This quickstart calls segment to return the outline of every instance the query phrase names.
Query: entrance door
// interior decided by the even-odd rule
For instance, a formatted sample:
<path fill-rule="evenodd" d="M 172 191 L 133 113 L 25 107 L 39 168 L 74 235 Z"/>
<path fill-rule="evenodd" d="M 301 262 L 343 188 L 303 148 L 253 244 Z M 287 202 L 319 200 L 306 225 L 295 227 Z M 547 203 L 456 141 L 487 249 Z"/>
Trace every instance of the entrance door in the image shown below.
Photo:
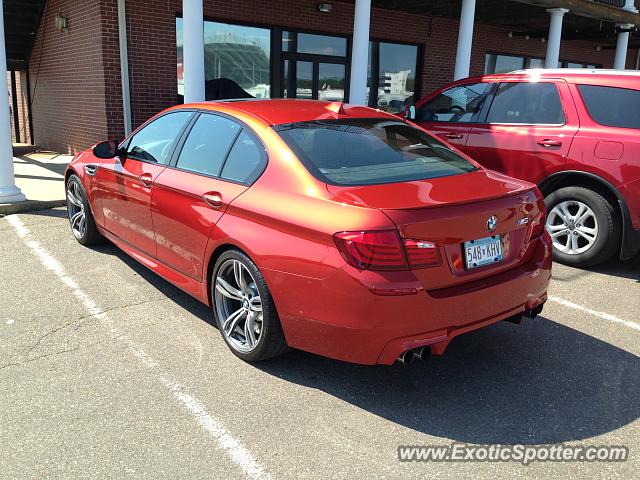
<path fill-rule="evenodd" d="M 288 98 L 313 99 L 342 102 L 347 100 L 346 63 L 327 60 L 325 56 L 313 55 L 295 55 L 283 55 L 283 73 L 282 77 L 283 85 L 283 97 Z"/>

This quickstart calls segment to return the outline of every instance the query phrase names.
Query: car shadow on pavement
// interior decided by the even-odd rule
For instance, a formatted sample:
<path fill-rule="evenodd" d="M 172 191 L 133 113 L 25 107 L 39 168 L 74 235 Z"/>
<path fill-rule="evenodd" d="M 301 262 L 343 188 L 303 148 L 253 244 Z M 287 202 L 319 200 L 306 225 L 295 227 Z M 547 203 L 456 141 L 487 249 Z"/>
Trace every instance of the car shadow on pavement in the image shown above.
<path fill-rule="evenodd" d="M 543 317 L 526 319 L 519 326 L 504 322 L 455 338 L 444 355 L 407 365 L 379 366 L 363 366 L 346 363 L 295 350 L 286 355 L 252 366 L 279 379 L 319 390 L 399 425 L 430 435 L 463 442 L 482 444 L 546 444 L 586 439 L 620 428 L 640 418 L 640 357 L 593 337 Z M 216 326 L 210 309 L 152 272 L 110 243 L 93 247 L 97 251 L 117 257 L 153 286 L 187 311 L 209 324 Z"/>
<path fill-rule="evenodd" d="M 368 367 L 344 363 L 297 351 L 254 367 L 282 379 L 326 392 L 355 406 L 398 424 L 426 434 L 462 442 L 482 444 L 548 444 L 585 439 L 615 430 L 636 420 L 640 415 L 640 358 L 612 345 L 542 317 L 526 321 L 520 326 L 503 323 L 456 338 L 442 357 L 432 357 L 426 361 L 405 365 Z"/>

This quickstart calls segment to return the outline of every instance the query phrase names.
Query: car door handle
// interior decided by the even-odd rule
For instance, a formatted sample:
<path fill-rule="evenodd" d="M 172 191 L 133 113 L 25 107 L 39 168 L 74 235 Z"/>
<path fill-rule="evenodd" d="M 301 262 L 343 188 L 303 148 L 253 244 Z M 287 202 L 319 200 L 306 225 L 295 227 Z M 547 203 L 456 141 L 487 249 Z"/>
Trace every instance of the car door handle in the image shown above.
<path fill-rule="evenodd" d="M 461 139 L 463 138 L 463 134 L 450 133 L 443 135 L 448 139 Z"/>
<path fill-rule="evenodd" d="M 221 194 L 218 192 L 208 192 L 202 195 L 202 196 L 206 203 L 213 208 L 218 209 L 222 207 L 223 203 Z"/>
<path fill-rule="evenodd" d="M 138 177 L 139 181 L 146 187 L 150 187 L 151 186 L 153 182 L 151 174 L 147 173 L 144 173 Z"/>
<path fill-rule="evenodd" d="M 562 142 L 560 141 L 548 139 L 544 139 L 537 142 L 540 145 L 544 147 L 558 147 L 562 146 Z"/>

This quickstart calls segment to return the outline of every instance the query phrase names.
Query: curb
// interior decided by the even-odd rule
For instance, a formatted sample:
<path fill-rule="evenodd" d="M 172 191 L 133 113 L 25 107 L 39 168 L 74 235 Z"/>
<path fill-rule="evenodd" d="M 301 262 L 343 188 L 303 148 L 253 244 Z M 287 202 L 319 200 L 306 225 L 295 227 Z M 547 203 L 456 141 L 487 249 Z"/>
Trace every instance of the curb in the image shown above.
<path fill-rule="evenodd" d="M 66 200 L 54 200 L 48 201 L 28 200 L 26 201 L 9 204 L 0 204 L 0 217 L 13 214 L 29 212 L 59 207 L 66 206 Z"/>

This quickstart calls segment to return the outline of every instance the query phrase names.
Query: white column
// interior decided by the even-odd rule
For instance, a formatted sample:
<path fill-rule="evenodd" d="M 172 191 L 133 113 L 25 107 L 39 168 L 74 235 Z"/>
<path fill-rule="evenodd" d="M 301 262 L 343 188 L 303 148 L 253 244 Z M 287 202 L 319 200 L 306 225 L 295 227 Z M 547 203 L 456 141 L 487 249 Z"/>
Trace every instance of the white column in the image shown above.
<path fill-rule="evenodd" d="M 183 66 L 184 88 L 184 102 L 186 103 L 205 101 L 204 37 L 203 0 L 183 0 Z"/>
<path fill-rule="evenodd" d="M 624 70 L 626 67 L 626 63 L 629 38 L 630 34 L 628 30 L 633 29 L 633 25 L 629 24 L 618 24 L 615 26 L 622 30 L 626 30 L 628 31 L 620 31 L 618 34 L 616 50 L 613 69 L 619 69 Z M 635 13 L 639 12 L 635 7 L 635 0 L 625 0 L 625 4 L 622 9 Z"/>
<path fill-rule="evenodd" d="M 473 37 L 474 21 L 476 4 L 476 0 L 463 0 L 461 10 L 455 67 L 454 80 L 468 77 L 470 72 L 470 66 Z"/>
<path fill-rule="evenodd" d="M 349 103 L 354 104 L 363 105 L 367 105 L 367 97 L 366 93 L 367 81 L 369 37 L 370 23 L 371 0 L 356 0 L 355 5 L 355 9 L 351 58 L 350 86 L 349 97 Z"/>
<path fill-rule="evenodd" d="M 15 184 L 15 178 L 13 168 L 13 156 L 9 106 L 5 41 L 4 28 L 3 5 L 3 0 L 0 0 L 0 203 L 12 203 L 26 200 L 20 189 Z"/>
<path fill-rule="evenodd" d="M 119 45 L 120 59 L 121 83 L 123 111 L 124 131 L 126 137 L 132 132 L 131 108 L 130 93 L 128 62 L 128 46 L 126 20 L 126 9 L 125 0 L 119 0 L 117 5 L 118 11 Z"/>
<path fill-rule="evenodd" d="M 613 67 L 615 69 L 624 70 L 626 66 L 627 55 L 629 38 L 629 31 L 619 31 L 617 39 L 617 43 Z M 618 28 L 627 30 L 633 27 L 632 25 L 618 24 L 620 25 L 616 25 Z"/>
<path fill-rule="evenodd" d="M 545 65 L 545 68 L 557 68 L 559 59 L 560 47 L 562 30 L 563 16 L 570 10 L 563 8 L 555 8 L 546 10 L 550 15 L 550 22 Z"/>

